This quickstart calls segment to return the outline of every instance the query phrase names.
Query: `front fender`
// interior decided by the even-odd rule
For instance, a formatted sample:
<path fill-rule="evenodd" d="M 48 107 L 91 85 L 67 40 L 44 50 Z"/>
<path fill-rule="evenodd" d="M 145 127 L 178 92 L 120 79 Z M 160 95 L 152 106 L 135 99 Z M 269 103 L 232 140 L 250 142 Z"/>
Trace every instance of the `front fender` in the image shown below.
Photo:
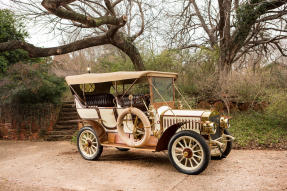
<path fill-rule="evenodd" d="M 178 129 L 179 128 L 187 122 L 179 122 L 181 123 L 177 123 L 167 128 L 163 133 L 158 141 L 156 148 L 156 152 L 157 150 L 158 152 L 163 150 L 167 150 L 168 149 L 168 145 L 171 138 L 176 132 Z"/>

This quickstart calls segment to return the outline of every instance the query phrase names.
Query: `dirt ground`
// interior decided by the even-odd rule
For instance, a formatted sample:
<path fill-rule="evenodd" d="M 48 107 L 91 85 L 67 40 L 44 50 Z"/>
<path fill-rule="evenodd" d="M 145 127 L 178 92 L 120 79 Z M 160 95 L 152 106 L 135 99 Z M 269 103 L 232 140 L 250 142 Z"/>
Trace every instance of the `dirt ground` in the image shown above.
<path fill-rule="evenodd" d="M 156 153 L 141 151 L 132 151 L 124 152 L 118 151 L 112 148 L 105 148 L 100 161 L 88 161 L 83 159 L 77 151 L 75 145 L 68 142 L 28 142 L 0 141 L 0 190 L 31 191 L 41 190 L 54 191 L 79 190 L 119 190 L 141 190 L 220 190 L 287 190 L 287 151 L 253 150 L 233 150 L 230 155 L 226 159 L 219 161 L 211 161 L 207 169 L 199 175 L 195 176 L 190 176 L 177 172 L 170 163 L 166 153 Z"/>

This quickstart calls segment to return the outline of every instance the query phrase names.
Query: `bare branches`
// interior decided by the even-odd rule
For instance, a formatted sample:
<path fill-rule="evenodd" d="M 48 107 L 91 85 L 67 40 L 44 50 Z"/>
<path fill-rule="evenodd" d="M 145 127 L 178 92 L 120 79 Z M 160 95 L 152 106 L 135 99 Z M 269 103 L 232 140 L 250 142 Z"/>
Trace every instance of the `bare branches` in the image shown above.
<path fill-rule="evenodd" d="M 131 37 L 130 38 L 131 41 L 133 41 L 138 37 L 144 32 L 145 23 L 144 22 L 144 15 L 142 7 L 142 3 L 137 0 L 136 2 L 138 6 L 140 14 L 141 24 L 140 30 L 135 34 Z"/>
<path fill-rule="evenodd" d="M 202 27 L 205 31 L 209 37 L 210 38 L 210 42 L 211 46 L 214 46 L 216 42 L 215 43 L 215 39 L 213 35 L 210 30 L 206 24 L 204 19 L 200 12 L 198 7 L 195 1 L 196 0 L 190 0 L 190 1 L 192 4 L 194 8 L 196 15 L 199 19 Z"/>
<path fill-rule="evenodd" d="M 43 7 L 45 7 L 48 11 L 57 16 L 61 18 L 70 20 L 75 21 L 76 21 L 90 27 L 98 27 L 105 24 L 120 25 L 123 23 L 123 17 L 116 18 L 111 16 L 104 16 L 96 18 L 94 18 L 80 14 L 70 9 L 68 10 L 60 7 L 72 2 L 76 0 L 68 0 L 64 1 L 58 0 L 43 0 L 42 3 Z"/>
<path fill-rule="evenodd" d="M 189 45 L 178 47 L 177 50 L 182 50 L 192 48 L 201 48 L 201 46 L 197 44 L 189 44 Z"/>
<path fill-rule="evenodd" d="M 170 38 L 170 46 L 177 49 L 196 49 L 204 47 L 217 52 L 219 51 L 218 68 L 220 70 L 230 69 L 232 64 L 246 54 L 251 52 L 266 53 L 270 50 L 274 53 L 276 49 L 285 57 L 287 49 L 283 48 L 282 43 L 283 37 L 287 38 L 287 31 L 286 27 L 287 19 L 287 0 L 266 0 L 260 1 L 252 0 L 248 1 L 230 0 L 217 0 L 217 4 L 212 0 L 205 0 L 196 2 L 196 0 L 181 0 L 182 8 L 176 12 L 168 14 L 172 21 L 167 34 Z M 174 0 L 169 3 L 174 7 Z"/>
<path fill-rule="evenodd" d="M 114 9 L 114 8 L 111 3 L 110 0 L 104 0 L 105 4 L 107 8 L 111 14 L 111 15 L 115 16 L 116 15 Z"/>
<path fill-rule="evenodd" d="M 142 34 L 146 28 L 145 24 L 150 22 L 145 22 L 145 16 L 150 9 L 150 5 L 148 1 L 138 0 L 52 0 L 12 0 L 15 6 L 11 6 L 12 9 L 17 9 L 17 11 L 25 16 L 37 20 L 37 23 L 41 22 L 45 28 L 49 26 L 51 32 L 57 33 L 62 36 L 65 45 L 57 47 L 47 48 L 43 48 L 37 47 L 29 43 L 20 41 L 12 41 L 0 43 L 0 50 L 3 51 L 8 50 L 23 49 L 27 51 L 31 57 L 38 57 L 64 54 L 85 48 L 107 44 L 111 44 L 117 47 L 129 56 L 137 70 L 143 70 L 144 66 L 139 52 L 132 42 Z M 129 33 L 126 32 L 124 26 L 129 26 Z M 129 10 L 129 15 L 125 14 L 125 10 Z"/>
<path fill-rule="evenodd" d="M 271 20 L 280 19 L 282 16 L 287 14 L 287 10 L 282 10 L 284 11 L 277 12 L 277 14 L 268 15 L 268 16 L 262 18 L 257 20 L 256 22 L 258 23 L 267 21 Z"/>
<path fill-rule="evenodd" d="M 112 2 L 112 7 L 114 7 L 118 4 L 124 0 L 116 0 L 113 4 Z"/>

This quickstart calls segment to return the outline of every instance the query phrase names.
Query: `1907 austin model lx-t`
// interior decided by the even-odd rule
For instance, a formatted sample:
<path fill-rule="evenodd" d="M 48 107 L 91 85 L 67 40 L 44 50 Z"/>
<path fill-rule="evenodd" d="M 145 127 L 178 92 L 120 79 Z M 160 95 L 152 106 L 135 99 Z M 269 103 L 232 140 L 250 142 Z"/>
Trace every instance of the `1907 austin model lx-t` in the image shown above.
<path fill-rule="evenodd" d="M 71 76 L 67 76 L 66 80 L 75 98 L 75 103 L 82 125 L 78 134 L 77 141 L 78 150 L 84 159 L 91 160 L 97 160 L 100 156 L 103 150 L 103 146 L 114 147 L 121 151 L 126 151 L 132 148 L 140 150 L 156 151 L 156 152 L 168 150 L 169 159 L 174 167 L 179 171 L 188 174 L 200 174 L 208 165 L 210 158 L 222 159 L 230 153 L 234 138 L 228 133 L 229 123 L 228 117 L 220 116 L 217 111 L 184 109 L 181 101 L 175 101 L 176 97 L 180 97 L 188 104 L 174 83 L 178 75 L 174 73 L 151 71 L 140 71 L 138 72 L 121 72 L 90 74 L 86 74 Z"/>

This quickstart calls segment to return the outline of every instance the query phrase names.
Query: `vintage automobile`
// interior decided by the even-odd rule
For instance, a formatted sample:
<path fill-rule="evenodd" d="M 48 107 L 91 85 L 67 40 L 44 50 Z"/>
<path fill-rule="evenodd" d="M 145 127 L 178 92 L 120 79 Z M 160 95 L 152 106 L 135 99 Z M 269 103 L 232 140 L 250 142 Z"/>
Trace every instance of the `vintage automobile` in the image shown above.
<path fill-rule="evenodd" d="M 220 116 L 218 112 L 209 110 L 192 110 L 175 84 L 178 74 L 174 73 L 153 71 L 139 71 L 137 72 L 90 73 L 65 77 L 67 82 L 75 99 L 75 103 L 78 114 L 81 120 L 77 140 L 78 149 L 83 158 L 89 160 L 97 160 L 100 156 L 104 147 L 114 147 L 121 151 L 127 151 L 132 148 L 138 150 L 142 150 L 158 152 L 167 150 L 169 158 L 173 166 L 179 171 L 186 174 L 198 174 L 205 170 L 208 165 L 210 158 L 219 159 L 225 158 L 231 151 L 233 138 L 228 132 L 229 124 L 229 118 L 224 116 Z M 183 109 L 183 102 L 190 109 Z"/>

